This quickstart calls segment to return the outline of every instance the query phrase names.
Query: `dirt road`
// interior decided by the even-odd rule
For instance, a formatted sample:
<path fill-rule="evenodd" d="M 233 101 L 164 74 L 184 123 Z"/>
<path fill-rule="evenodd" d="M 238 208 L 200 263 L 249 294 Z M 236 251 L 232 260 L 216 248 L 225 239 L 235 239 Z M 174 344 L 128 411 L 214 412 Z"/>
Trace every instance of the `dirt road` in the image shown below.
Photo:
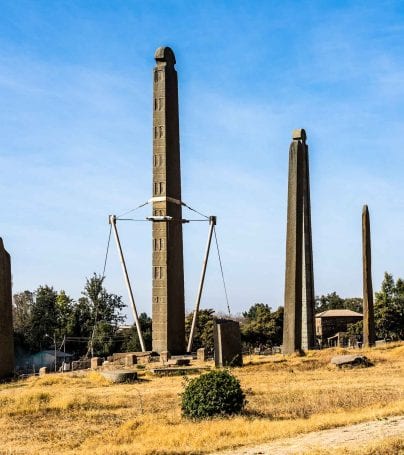
<path fill-rule="evenodd" d="M 213 455 L 223 455 L 227 454 L 238 455 L 288 455 L 305 454 L 309 453 L 315 449 L 326 448 L 330 449 L 335 448 L 353 447 L 358 450 L 362 444 L 364 446 L 373 441 L 387 437 L 393 437 L 404 436 L 404 416 L 397 416 L 379 420 L 326 430 L 314 432 L 251 447 L 247 447 L 217 452 Z"/>

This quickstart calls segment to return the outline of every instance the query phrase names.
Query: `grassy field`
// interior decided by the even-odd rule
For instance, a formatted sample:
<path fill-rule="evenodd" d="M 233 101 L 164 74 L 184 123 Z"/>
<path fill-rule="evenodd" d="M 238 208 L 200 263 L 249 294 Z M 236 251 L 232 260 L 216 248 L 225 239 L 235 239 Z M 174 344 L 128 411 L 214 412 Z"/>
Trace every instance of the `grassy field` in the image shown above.
<path fill-rule="evenodd" d="M 246 393 L 248 402 L 244 415 L 233 418 L 191 422 L 181 418 L 179 399 L 184 380 L 180 377 L 154 377 L 146 372 L 136 384 L 112 385 L 95 372 L 83 374 L 52 374 L 0 386 L 0 423 L 1 439 L 0 454 L 103 454 L 114 455 L 137 454 L 174 454 L 207 453 L 217 450 L 264 442 L 297 434 L 396 415 L 404 414 L 404 342 L 362 351 L 376 364 L 373 368 L 336 370 L 329 365 L 330 358 L 337 353 L 349 352 L 338 349 L 310 352 L 304 357 L 289 356 L 245 357 L 245 367 L 233 369 Z M 402 441 L 386 441 L 386 447 L 402 445 Z M 374 452 L 370 446 L 368 454 L 384 452 Z"/>

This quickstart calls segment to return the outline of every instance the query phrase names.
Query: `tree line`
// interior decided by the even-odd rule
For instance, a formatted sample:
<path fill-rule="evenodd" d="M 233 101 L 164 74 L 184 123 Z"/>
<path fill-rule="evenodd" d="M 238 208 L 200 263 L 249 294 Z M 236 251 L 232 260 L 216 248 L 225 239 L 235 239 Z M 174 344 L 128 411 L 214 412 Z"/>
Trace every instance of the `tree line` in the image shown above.
<path fill-rule="evenodd" d="M 63 291 L 58 291 L 47 285 L 40 286 L 34 292 L 26 291 L 14 295 L 13 314 L 16 350 L 35 352 L 54 346 L 55 341 L 58 348 L 65 344 L 66 351 L 77 356 L 91 355 L 106 356 L 114 352 L 140 351 L 140 345 L 135 326 L 122 330 L 121 326 L 125 320 L 121 310 L 125 307 L 121 296 L 109 293 L 104 286 L 104 277 L 94 274 L 91 278 L 87 279 L 81 297 L 76 301 Z M 404 340 L 404 280 L 399 278 L 395 281 L 392 275 L 386 272 L 379 292 L 375 293 L 374 308 L 376 333 L 377 339 Z M 283 306 L 274 311 L 269 305 L 262 303 L 255 303 L 246 311 L 234 318 L 240 321 L 242 340 L 245 348 L 278 346 L 282 344 L 283 322 Z M 213 328 L 215 319 L 219 317 L 213 309 L 204 309 L 199 311 L 193 344 L 193 349 L 204 347 L 213 351 Z M 315 308 L 316 313 L 332 309 L 348 309 L 358 312 L 363 312 L 362 298 L 342 298 L 335 292 L 316 297 Z M 147 350 L 151 350 L 152 338 L 152 319 L 145 313 L 141 313 L 139 317 Z M 362 321 L 350 325 L 348 332 L 359 337 L 362 333 Z M 188 314 L 185 321 L 186 337 L 189 335 L 193 314 Z"/>
<path fill-rule="evenodd" d="M 64 348 L 66 352 L 73 353 L 78 357 L 85 355 L 94 355 L 105 356 L 114 351 L 131 350 L 136 346 L 136 342 L 133 338 L 133 331 L 121 332 L 120 327 L 126 319 L 122 312 L 125 306 L 121 296 L 109 293 L 104 286 L 104 277 L 94 274 L 91 278 L 87 279 L 81 297 L 76 301 L 63 291 L 57 292 L 53 287 L 46 285 L 40 286 L 34 292 L 26 291 L 14 295 L 13 302 L 13 320 L 16 351 L 35 352 L 51 347 Z M 141 314 L 140 318 L 144 332 L 145 341 L 151 347 L 151 319 L 145 314 Z"/>

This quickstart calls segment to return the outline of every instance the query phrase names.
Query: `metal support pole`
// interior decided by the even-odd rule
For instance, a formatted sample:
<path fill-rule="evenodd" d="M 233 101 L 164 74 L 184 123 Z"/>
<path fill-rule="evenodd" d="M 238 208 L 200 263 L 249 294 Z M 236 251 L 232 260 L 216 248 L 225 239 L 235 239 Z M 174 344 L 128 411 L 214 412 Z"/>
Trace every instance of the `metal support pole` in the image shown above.
<path fill-rule="evenodd" d="M 131 286 L 122 250 L 119 237 L 116 226 L 116 215 L 109 215 L 109 223 L 111 224 L 114 234 L 122 268 L 128 293 L 132 306 L 133 314 L 141 347 L 143 353 L 146 349 L 141 331 L 140 322 L 138 316 Z"/>
<path fill-rule="evenodd" d="M 193 339 L 197 320 L 197 316 L 199 309 L 200 302 L 202 294 L 204 281 L 205 277 L 208 260 L 209 255 L 212 236 L 214 228 L 216 224 L 216 216 L 210 216 L 209 219 L 210 228 L 209 231 L 207 244 L 205 256 L 203 264 L 202 270 L 198 292 L 196 300 L 195 309 L 192 322 L 187 348 L 187 352 L 191 352 Z"/>

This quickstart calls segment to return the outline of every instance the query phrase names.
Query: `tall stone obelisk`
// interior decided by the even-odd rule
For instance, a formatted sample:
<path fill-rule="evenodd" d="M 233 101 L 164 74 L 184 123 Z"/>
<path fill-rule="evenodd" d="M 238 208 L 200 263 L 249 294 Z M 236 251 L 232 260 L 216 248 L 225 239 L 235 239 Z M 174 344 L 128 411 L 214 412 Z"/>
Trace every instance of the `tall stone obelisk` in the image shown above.
<path fill-rule="evenodd" d="M 178 92 L 177 72 L 174 66 L 176 62 L 174 52 L 168 47 L 159 47 L 155 53 L 156 65 L 153 74 L 153 216 L 172 217 L 171 221 L 153 221 L 153 287 L 152 292 L 153 350 L 157 352 L 168 351 L 173 354 L 181 354 L 185 352 L 185 316 L 183 250 L 181 192 L 179 125 Z"/>
<path fill-rule="evenodd" d="M 11 263 L 9 253 L 5 250 L 2 239 L 0 237 L 0 379 L 4 379 L 13 375 L 14 371 L 14 349 L 13 332 L 12 309 L 12 296 L 11 273 Z"/>
<path fill-rule="evenodd" d="M 373 294 L 371 263 L 371 245 L 370 220 L 368 206 L 364 204 L 362 212 L 362 250 L 363 272 L 363 344 L 368 347 L 375 345 L 375 332 L 374 317 Z"/>
<path fill-rule="evenodd" d="M 292 141 L 289 151 L 288 199 L 287 220 L 285 291 L 283 345 L 283 353 L 291 353 L 305 349 L 315 348 L 314 304 L 314 285 L 311 216 L 309 167 L 308 148 L 306 141 L 306 133 L 304 129 L 293 130 Z"/>

